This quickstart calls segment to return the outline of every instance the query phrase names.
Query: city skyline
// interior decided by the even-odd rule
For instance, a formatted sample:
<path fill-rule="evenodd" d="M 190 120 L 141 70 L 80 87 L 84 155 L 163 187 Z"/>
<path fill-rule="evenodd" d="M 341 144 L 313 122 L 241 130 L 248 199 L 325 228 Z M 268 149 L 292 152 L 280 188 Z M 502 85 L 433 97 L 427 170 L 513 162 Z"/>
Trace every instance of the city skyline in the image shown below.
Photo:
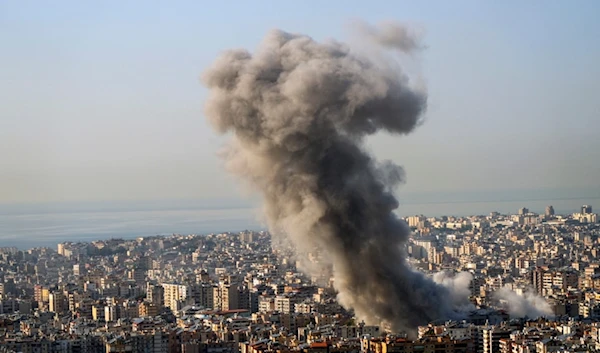
<path fill-rule="evenodd" d="M 106 240 L 61 242 L 49 248 L 37 247 L 27 250 L 0 246 L 0 351 L 11 353 L 40 350 L 55 353 L 74 353 L 84 350 L 91 353 L 134 352 L 180 353 L 203 351 L 209 353 L 272 353 L 271 345 L 287 352 L 318 353 L 326 350 L 341 353 L 371 353 L 375 351 L 423 351 L 475 353 L 494 353 L 561 351 L 567 353 L 592 352 L 600 348 L 600 280 L 598 223 L 590 223 L 584 216 L 593 214 L 593 206 L 581 205 L 577 213 L 567 219 L 553 214 L 550 207 L 544 215 L 533 215 L 525 206 L 508 216 L 496 214 L 480 217 L 438 219 L 415 216 L 406 219 L 414 230 L 404 247 L 412 270 L 434 282 L 448 296 L 440 298 L 441 304 L 454 303 L 460 316 L 455 318 L 421 318 L 400 330 L 341 305 L 334 267 L 309 276 L 303 271 L 291 245 L 277 241 L 277 236 L 263 231 L 219 232 L 202 235 L 145 236 L 132 239 L 111 238 Z M 308 255 L 314 264 L 323 261 L 329 254 L 316 247 Z"/>
<path fill-rule="evenodd" d="M 0 238 L 4 247 L 16 247 L 23 250 L 35 247 L 52 247 L 59 242 L 88 242 L 105 240 L 111 238 L 133 239 L 139 237 L 166 236 L 175 234 L 184 235 L 203 235 L 224 232 L 233 233 L 246 230 L 255 230 L 268 231 L 267 225 L 261 221 L 260 209 L 244 208 L 221 209 L 184 207 L 167 210 L 161 208 L 131 211 L 107 209 L 99 210 L 79 208 L 76 212 L 70 209 L 58 210 L 52 207 L 35 210 L 31 213 L 25 213 L 21 209 L 4 214 L 0 208 Z M 412 213 L 401 214 L 397 211 L 396 215 L 404 220 L 411 227 L 415 226 L 414 219 L 440 222 L 449 220 L 469 223 L 479 219 L 501 216 L 509 220 L 518 216 L 526 216 L 527 222 L 531 220 L 543 220 L 550 215 L 561 221 L 572 220 L 592 224 L 599 222 L 592 204 L 581 204 L 568 210 L 555 209 L 553 205 L 547 205 L 541 208 L 515 207 L 510 211 L 491 210 L 474 213 L 443 213 L 419 212 L 423 210 L 429 210 L 434 204 L 423 204 L 422 209 L 414 208 Z M 452 204 L 455 208 L 461 204 Z"/>

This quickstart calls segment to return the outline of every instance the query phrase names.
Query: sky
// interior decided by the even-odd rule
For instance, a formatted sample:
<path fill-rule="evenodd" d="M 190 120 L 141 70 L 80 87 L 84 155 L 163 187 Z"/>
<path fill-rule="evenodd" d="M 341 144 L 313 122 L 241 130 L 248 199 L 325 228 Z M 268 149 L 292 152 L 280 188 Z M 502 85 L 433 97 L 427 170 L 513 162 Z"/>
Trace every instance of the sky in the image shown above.
<path fill-rule="evenodd" d="M 378 158 L 392 160 L 404 166 L 408 180 L 399 193 L 472 193 L 508 190 L 600 189 L 600 139 L 597 135 L 600 112 L 600 26 L 598 1 L 332 1 L 103 1 L 0 1 L 0 204 L 93 201 L 133 201 L 175 199 L 237 200 L 247 195 L 225 171 L 217 155 L 227 139 L 216 135 L 203 118 L 202 106 L 207 94 L 198 77 L 222 51 L 232 48 L 255 49 L 270 28 L 306 34 L 318 40 L 352 40 L 347 29 L 354 18 L 374 23 L 394 19 L 421 30 L 426 49 L 419 54 L 417 67 L 429 90 L 429 105 L 423 126 L 411 135 L 399 138 L 380 134 L 368 140 L 368 149 Z"/>

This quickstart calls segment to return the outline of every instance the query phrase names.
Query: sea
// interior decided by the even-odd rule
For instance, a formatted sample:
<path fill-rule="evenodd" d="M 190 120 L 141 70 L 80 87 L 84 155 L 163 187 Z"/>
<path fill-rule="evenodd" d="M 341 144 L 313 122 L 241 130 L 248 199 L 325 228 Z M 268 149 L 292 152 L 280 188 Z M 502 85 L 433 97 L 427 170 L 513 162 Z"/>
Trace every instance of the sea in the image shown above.
<path fill-rule="evenodd" d="M 129 239 L 146 236 L 180 234 L 203 234 L 249 230 L 263 230 L 267 228 L 262 216 L 259 202 L 231 201 L 224 202 L 200 200 L 170 200 L 146 202 L 109 202 L 25 204 L 0 204 L 0 247 L 16 247 L 22 249 L 37 247 L 55 247 L 58 243 L 68 241 L 90 241 L 114 238 Z M 580 211 L 582 205 L 593 205 L 595 213 L 600 207 L 600 188 L 586 189 L 526 190 L 475 192 L 427 192 L 399 193 L 398 216 L 422 215 L 431 216 L 451 215 L 455 216 L 486 215 L 494 211 L 506 214 L 516 213 L 519 208 L 526 207 L 532 212 L 543 213 L 547 205 L 552 205 L 557 214 L 568 214 Z"/>

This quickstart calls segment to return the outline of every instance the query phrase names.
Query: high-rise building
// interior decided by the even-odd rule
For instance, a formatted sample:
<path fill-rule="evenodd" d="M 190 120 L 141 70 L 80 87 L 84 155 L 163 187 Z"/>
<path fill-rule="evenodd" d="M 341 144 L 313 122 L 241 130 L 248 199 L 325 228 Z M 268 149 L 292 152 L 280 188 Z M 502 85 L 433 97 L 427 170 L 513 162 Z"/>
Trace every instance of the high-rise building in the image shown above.
<path fill-rule="evenodd" d="M 239 293 L 237 285 L 231 285 L 227 283 L 222 283 L 218 285 L 220 286 L 213 287 L 213 309 L 218 310 L 228 310 L 239 309 Z"/>
<path fill-rule="evenodd" d="M 483 353 L 491 353 L 500 352 L 500 340 L 503 339 L 510 338 L 511 329 L 500 327 L 490 327 L 483 330 Z"/>
<path fill-rule="evenodd" d="M 138 308 L 138 312 L 140 317 L 153 317 L 159 314 L 160 310 L 158 306 L 153 303 L 149 302 L 143 302 L 139 304 Z"/>
<path fill-rule="evenodd" d="M 415 238 L 413 241 L 414 244 L 412 250 L 412 256 L 419 259 L 422 258 L 427 258 L 429 254 L 431 248 L 436 246 L 435 238 L 431 237 L 423 237 L 419 238 Z"/>
<path fill-rule="evenodd" d="M 529 213 L 529 209 L 524 207 L 518 210 L 518 214 L 521 215 L 525 215 Z"/>
<path fill-rule="evenodd" d="M 60 243 L 58 244 L 57 245 L 57 252 L 59 255 L 63 255 L 64 253 L 65 248 L 65 244 L 64 243 Z"/>
<path fill-rule="evenodd" d="M 49 294 L 49 311 L 59 314 L 63 314 L 66 310 L 67 305 L 65 296 L 62 292 L 56 291 L 58 292 L 53 292 Z"/>
<path fill-rule="evenodd" d="M 532 277 L 531 280 L 532 286 L 536 292 L 541 294 L 543 291 L 543 284 L 544 274 L 547 270 L 547 268 L 540 267 L 536 267 L 532 273 Z"/>
<path fill-rule="evenodd" d="M 407 218 L 407 222 L 410 227 L 416 228 L 423 227 L 425 224 L 426 220 L 427 220 L 425 216 L 421 215 L 416 215 L 418 216 L 411 216 Z"/>
<path fill-rule="evenodd" d="M 294 312 L 294 305 L 296 302 L 293 297 L 285 296 L 277 296 L 275 299 L 274 303 L 275 307 L 275 310 L 281 313 L 290 313 Z"/>
<path fill-rule="evenodd" d="M 189 286 L 184 285 L 172 284 L 161 284 L 164 289 L 164 306 L 170 308 L 174 312 L 180 309 L 181 306 L 184 302 L 189 296 Z"/>
<path fill-rule="evenodd" d="M 588 205 L 583 205 L 581 208 L 581 213 L 584 214 L 591 214 L 592 212 L 592 206 Z"/>
<path fill-rule="evenodd" d="M 200 306 L 204 308 L 213 308 L 214 300 L 214 286 L 209 283 L 198 283 L 190 287 L 190 294 L 195 305 Z"/>
<path fill-rule="evenodd" d="M 251 304 L 252 298 L 251 293 L 248 287 L 244 286 L 239 286 L 238 289 L 238 299 L 237 308 L 240 309 L 246 309 L 250 310 L 251 308 Z"/>
<path fill-rule="evenodd" d="M 532 274 L 532 285 L 535 291 L 540 294 L 544 295 L 547 291 L 552 289 L 565 291 L 571 288 L 576 288 L 578 285 L 579 277 L 577 272 L 570 270 L 552 270 L 545 267 L 536 267 Z"/>
<path fill-rule="evenodd" d="M 105 313 L 104 306 L 100 305 L 93 305 L 92 308 L 92 319 L 96 321 L 99 321 L 104 322 L 105 320 Z"/>
<path fill-rule="evenodd" d="M 73 274 L 76 276 L 80 276 L 85 274 L 86 273 L 86 269 L 84 265 L 80 264 L 74 264 L 73 267 Z"/>
<path fill-rule="evenodd" d="M 42 299 L 42 293 L 43 287 L 40 285 L 35 285 L 34 288 L 34 300 L 39 303 L 43 302 Z"/>
<path fill-rule="evenodd" d="M 250 231 L 244 231 L 246 232 L 241 232 L 239 235 L 239 239 L 241 242 L 245 242 L 249 243 L 253 242 L 254 237 L 254 233 Z"/>
<path fill-rule="evenodd" d="M 259 311 L 259 301 L 258 303 L 259 294 L 257 290 L 254 289 L 249 292 L 248 296 L 249 302 L 249 306 L 248 308 L 252 314 Z"/>
<path fill-rule="evenodd" d="M 159 285 L 156 285 L 149 283 L 147 285 L 147 290 L 146 297 L 149 302 L 153 304 L 158 308 L 162 308 L 162 307 L 164 303 L 164 287 Z"/>
<path fill-rule="evenodd" d="M 13 279 L 11 278 L 2 283 L 0 283 L 0 294 L 3 295 L 15 295 L 17 292 L 15 283 Z"/>
<path fill-rule="evenodd" d="M 546 207 L 545 211 L 545 215 L 548 216 L 553 216 L 555 213 L 554 209 L 552 205 L 550 205 Z"/>
<path fill-rule="evenodd" d="M 115 305 L 109 305 L 104 307 L 104 317 L 106 322 L 112 322 L 117 320 L 120 316 L 119 307 Z"/>
<path fill-rule="evenodd" d="M 138 284 L 142 284 L 146 281 L 147 272 L 145 269 L 139 268 L 130 269 L 127 273 L 128 278 L 133 280 Z"/>
<path fill-rule="evenodd" d="M 136 267 L 142 270 L 147 270 L 152 269 L 152 265 L 153 261 L 152 257 L 148 256 L 143 256 L 138 259 Z"/>

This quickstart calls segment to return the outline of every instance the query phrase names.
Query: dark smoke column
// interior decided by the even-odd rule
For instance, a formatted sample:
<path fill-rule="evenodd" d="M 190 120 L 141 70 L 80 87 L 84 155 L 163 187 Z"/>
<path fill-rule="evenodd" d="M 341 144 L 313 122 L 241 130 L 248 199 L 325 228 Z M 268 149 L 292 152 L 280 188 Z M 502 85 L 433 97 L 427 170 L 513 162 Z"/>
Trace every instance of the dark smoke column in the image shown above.
<path fill-rule="evenodd" d="M 378 163 L 362 149 L 362 137 L 383 130 L 395 134 L 408 134 L 420 123 L 420 116 L 426 106 L 426 95 L 411 88 L 407 78 L 396 68 L 352 54 L 346 46 L 337 42 L 319 43 L 306 36 L 273 30 L 254 54 L 239 49 L 224 53 L 204 75 L 203 80 L 211 92 L 204 111 L 219 133 L 233 132 L 233 141 L 226 157 L 228 168 L 262 193 L 270 229 L 274 235 L 285 238 L 296 248 L 307 272 L 318 273 L 322 264 L 309 263 L 304 254 L 318 248 L 332 267 L 340 304 L 354 310 L 358 317 L 371 324 L 388 323 L 395 330 L 410 329 L 433 320 L 449 318 L 452 313 L 445 289 L 409 267 L 403 248 L 409 235 L 408 227 L 392 213 L 398 204 L 392 193 L 394 186 L 403 179 L 403 170 L 390 162 Z M 401 25 L 389 24 L 378 28 L 362 25 L 365 36 L 378 45 L 391 49 L 406 51 L 416 48 L 416 42 Z"/>

